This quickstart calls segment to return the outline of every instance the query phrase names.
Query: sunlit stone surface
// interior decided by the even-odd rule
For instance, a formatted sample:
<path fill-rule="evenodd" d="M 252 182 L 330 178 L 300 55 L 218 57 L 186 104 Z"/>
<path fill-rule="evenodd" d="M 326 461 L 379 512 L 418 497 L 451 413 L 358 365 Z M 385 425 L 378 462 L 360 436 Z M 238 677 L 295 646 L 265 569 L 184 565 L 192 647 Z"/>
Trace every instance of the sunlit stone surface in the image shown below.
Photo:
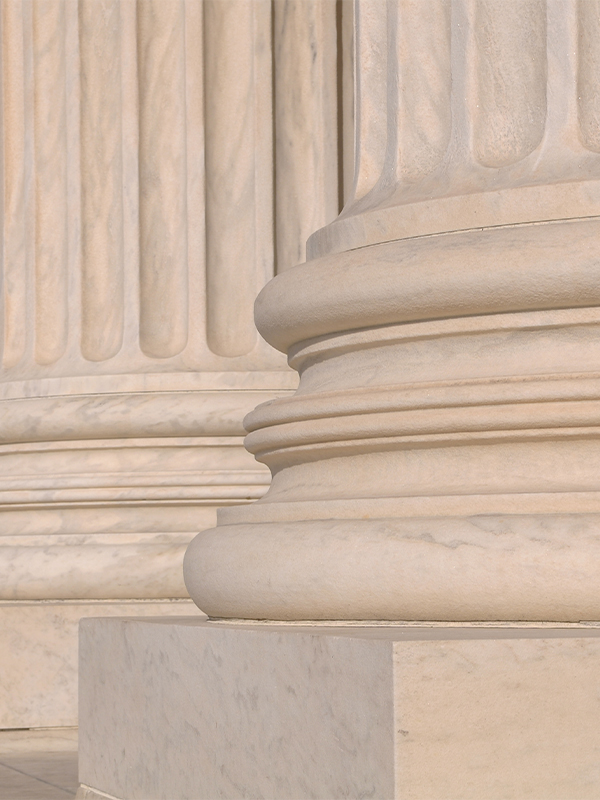
<path fill-rule="evenodd" d="M 214 618 L 442 620 L 599 620 L 600 508 L 598 417 L 600 361 L 599 264 L 600 163 L 597 113 L 598 5 L 594 3 L 429 0 L 384 4 L 365 0 L 356 4 L 356 63 L 357 129 L 355 189 L 337 220 L 310 237 L 307 262 L 273 279 L 260 294 L 256 306 L 257 327 L 301 375 L 297 394 L 258 407 L 246 419 L 248 449 L 273 472 L 272 488 L 257 504 L 222 510 L 217 528 L 200 533 L 186 553 L 187 588 L 198 605 Z"/>
<path fill-rule="evenodd" d="M 298 383 L 284 358 L 259 337 L 253 322 L 253 304 L 258 291 L 278 272 L 305 258 L 306 236 L 338 214 L 338 145 L 323 133 L 337 117 L 336 13 L 333 4 L 307 3 L 277 10 L 277 36 L 270 2 L 178 0 L 2 0 L 3 284 L 0 367 L 0 627 L 13 630 L 18 641 L 33 642 L 30 603 L 68 600 L 64 627 L 75 634 L 73 611 L 80 601 L 160 601 L 188 597 L 180 570 L 185 548 L 197 531 L 216 525 L 216 508 L 256 499 L 266 491 L 270 473 L 242 447 L 243 417 L 258 404 L 290 392 Z M 302 73 L 286 67 L 274 84 L 273 63 L 285 58 L 285 42 L 308 30 L 316 57 Z M 0 704 L 0 724 L 39 725 L 33 694 L 18 719 Z M 54 686 L 51 661 L 40 655 L 35 667 L 41 681 Z M 313 170 L 299 170 L 289 153 L 313 153 Z M 70 669 L 68 715 L 73 725 L 76 686 Z M 40 651 L 61 651 L 62 638 L 46 643 L 40 630 Z M 304 109 L 300 117 L 283 99 L 301 95 Z M 274 114 L 286 140 L 274 146 Z M 25 658 L 14 666 L 23 671 L 31 666 Z M 42 724 L 65 724 L 45 715 Z M 275 173 L 282 187 L 275 202 Z M 295 226 L 286 221 L 290 203 Z M 15 604 L 22 604 L 20 629 Z"/>
<path fill-rule="evenodd" d="M 215 528 L 196 517 L 198 534 L 186 552 L 185 577 L 191 596 L 213 619 L 85 620 L 81 640 L 81 799 L 164 800 L 191 798 L 394 798 L 398 800 L 592 800 L 599 795 L 598 750 L 599 491 L 598 404 L 600 149 L 598 99 L 600 3 L 534 0 L 358 0 L 353 6 L 323 2 L 208 0 L 204 4 L 149 2 L 119 7 L 136 33 L 137 50 L 106 41 L 106 75 L 136 52 L 137 100 L 122 118 L 122 137 L 135 132 L 140 185 L 121 198 L 111 177 L 87 205 L 81 252 L 111 265 L 81 270 L 81 357 L 94 366 L 83 378 L 116 376 L 114 393 L 137 409 L 138 393 L 149 392 L 139 438 L 175 442 L 197 423 L 196 400 L 206 402 L 201 437 L 213 437 L 243 409 L 230 398 L 261 403 L 246 418 L 248 450 L 274 474 L 270 491 L 253 505 L 228 504 Z M 64 275 L 50 269 L 68 249 L 60 235 L 72 216 L 53 203 L 36 269 L 35 364 L 62 379 L 61 358 L 74 358 L 65 325 Z M 77 390 L 72 418 L 95 435 L 64 436 L 63 403 L 43 418 L 57 441 L 104 439 L 129 429 L 117 402 L 105 416 L 80 402 Z M 70 198 L 69 158 L 34 137 L 35 156 L 44 167 L 34 184 Z M 139 246 L 136 292 L 107 303 L 107 281 L 131 287 L 131 274 L 119 268 L 120 239 L 110 239 L 122 216 L 124 249 L 133 226 Z M 124 171 L 131 167 L 112 130 L 94 145 L 95 126 L 81 124 L 80 151 Z M 259 330 L 301 375 L 298 392 L 283 394 L 290 378 L 254 333 L 248 299 L 274 272 L 278 273 L 259 294 L 255 315 Z M 63 72 L 51 24 L 36 26 L 45 60 L 32 72 L 38 82 Z M 93 95 L 97 52 L 79 43 L 92 109 L 106 108 L 120 88 Z M 355 47 L 356 148 L 348 142 L 352 39 Z M 150 381 L 142 389 L 120 389 L 120 374 Z M 111 217 L 99 248 L 96 207 Z M 108 569 L 97 568 L 88 585 L 109 587 Z M 201 330 L 208 360 L 200 362 L 191 343 Z M 135 540 L 123 540 L 123 563 L 138 556 Z M 34 6 L 66 19 L 74 6 Z M 204 227 L 189 222 L 205 198 Z M 31 585 L 48 567 L 33 558 Z M 79 5 L 80 24 L 101 7 Z M 187 82 L 195 77 L 205 90 L 202 103 Z M 171 576 L 174 562 L 161 552 L 160 569 Z M 135 579 L 151 583 L 151 558 Z M 102 23 L 118 29 L 108 2 Z M 355 184 L 348 181 L 351 150 L 355 150 Z M 167 526 L 172 505 L 156 503 Z M 67 129 L 73 93 L 64 92 Z M 40 98 L 35 119 L 48 113 Z M 47 129 L 58 138 L 62 122 Z"/>

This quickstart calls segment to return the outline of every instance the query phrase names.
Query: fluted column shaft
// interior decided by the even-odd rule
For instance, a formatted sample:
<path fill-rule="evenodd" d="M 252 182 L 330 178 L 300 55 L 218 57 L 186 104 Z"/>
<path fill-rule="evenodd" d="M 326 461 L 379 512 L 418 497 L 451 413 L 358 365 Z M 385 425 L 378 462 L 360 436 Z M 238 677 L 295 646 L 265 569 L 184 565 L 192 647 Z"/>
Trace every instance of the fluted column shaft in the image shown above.
<path fill-rule="evenodd" d="M 597 3 L 536 0 L 502 3 L 495 0 L 430 0 L 382 4 L 377 0 L 366 0 L 357 6 L 357 140 L 354 196 L 336 221 L 314 234 L 310 247 L 313 255 L 402 238 L 480 227 L 584 217 L 599 211 L 594 188 L 599 178 L 597 96 L 597 45 L 593 34 L 598 16 Z"/>
<path fill-rule="evenodd" d="M 1 0 L 4 213 L 0 396 L 0 556 L 13 565 L 0 590 L 0 600 L 186 596 L 180 572 L 183 550 L 194 533 L 215 523 L 215 506 L 254 499 L 265 492 L 270 474 L 242 449 L 242 417 L 258 403 L 289 392 L 297 383 L 282 357 L 258 336 L 253 321 L 254 296 L 275 273 L 304 258 L 304 235 L 281 233 L 273 173 L 291 174 L 291 164 L 277 163 L 274 131 L 286 130 L 286 147 L 302 146 L 326 153 L 332 182 L 315 200 L 315 176 L 289 181 L 300 216 L 324 224 L 338 214 L 337 136 L 326 142 L 322 123 L 315 137 L 307 124 L 328 113 L 320 93 L 327 93 L 337 119 L 336 4 L 328 4 L 319 30 L 309 28 L 317 5 L 277 0 L 276 16 L 293 15 L 285 36 L 301 29 L 312 30 L 315 71 L 327 76 L 325 88 L 309 74 L 280 76 L 273 93 L 273 68 L 280 46 L 270 1 L 263 0 Z M 284 103 L 285 90 L 303 95 L 307 118 L 292 118 Z M 297 46 L 310 51 L 311 41 L 305 37 Z M 301 232 L 316 227 L 301 221 Z"/>
<path fill-rule="evenodd" d="M 194 598 L 211 616 L 285 619 L 578 620 L 600 618 L 596 576 L 600 563 L 599 403 L 600 395 L 599 182 L 598 52 L 599 3 L 522 0 L 357 0 L 355 7 L 356 65 L 356 167 L 354 192 L 338 219 L 310 237 L 306 263 L 275 278 L 260 294 L 255 311 L 259 330 L 301 374 L 297 395 L 258 408 L 246 418 L 247 448 L 274 473 L 270 492 L 253 506 L 223 510 L 218 528 L 197 536 L 186 556 L 187 583 Z"/>

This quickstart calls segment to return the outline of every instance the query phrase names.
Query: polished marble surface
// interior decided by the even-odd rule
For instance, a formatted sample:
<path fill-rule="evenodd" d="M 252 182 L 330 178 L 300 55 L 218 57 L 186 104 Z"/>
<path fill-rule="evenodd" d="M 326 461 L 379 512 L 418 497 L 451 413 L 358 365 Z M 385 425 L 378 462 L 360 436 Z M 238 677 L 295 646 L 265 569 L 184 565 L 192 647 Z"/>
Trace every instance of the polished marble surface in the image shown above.
<path fill-rule="evenodd" d="M 372 798 L 402 800 L 592 800 L 599 798 L 600 630 L 599 624 L 335 624 L 230 622 L 165 619 L 88 619 L 81 624 L 80 782 L 79 800 L 237 800 L 250 797 L 274 800 L 320 800 Z"/>

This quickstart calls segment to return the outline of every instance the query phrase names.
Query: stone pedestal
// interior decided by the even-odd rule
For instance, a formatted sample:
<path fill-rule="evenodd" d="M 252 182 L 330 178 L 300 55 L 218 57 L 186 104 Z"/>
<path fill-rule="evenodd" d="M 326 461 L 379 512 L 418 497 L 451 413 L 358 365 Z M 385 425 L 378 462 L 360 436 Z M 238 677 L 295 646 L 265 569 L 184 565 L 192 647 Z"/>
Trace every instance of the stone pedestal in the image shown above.
<path fill-rule="evenodd" d="M 349 626 L 210 623 L 183 619 L 108 619 L 82 621 L 80 652 L 80 799 L 112 798 L 123 800 L 214 800 L 218 798 L 260 798 L 278 800 L 374 798 L 378 800 L 596 800 L 600 783 L 600 628 L 582 626 Z"/>

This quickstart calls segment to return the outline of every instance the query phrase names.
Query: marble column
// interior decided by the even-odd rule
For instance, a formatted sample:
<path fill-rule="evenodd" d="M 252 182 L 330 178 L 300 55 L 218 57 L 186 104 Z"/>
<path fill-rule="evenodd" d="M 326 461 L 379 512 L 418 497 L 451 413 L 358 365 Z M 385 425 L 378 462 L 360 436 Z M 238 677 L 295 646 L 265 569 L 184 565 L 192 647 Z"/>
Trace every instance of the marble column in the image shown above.
<path fill-rule="evenodd" d="M 356 174 L 353 192 L 337 220 L 312 234 L 307 262 L 272 279 L 255 305 L 258 329 L 301 375 L 297 394 L 258 407 L 246 419 L 246 446 L 274 474 L 270 490 L 258 503 L 221 510 L 218 527 L 201 533 L 188 548 L 185 565 L 187 586 L 198 605 L 214 618 L 378 620 L 489 620 L 572 621 L 600 619 L 597 576 L 600 565 L 600 310 L 600 71 L 600 3 L 593 1 L 502 0 L 356 0 Z"/>
<path fill-rule="evenodd" d="M 181 564 L 186 546 L 198 531 L 216 524 L 216 507 L 255 500 L 265 492 L 271 476 L 242 446 L 243 416 L 257 404 L 291 392 L 298 382 L 282 356 L 258 336 L 252 317 L 255 295 L 273 275 L 303 258 L 306 234 L 338 214 L 337 142 L 324 141 L 330 103 L 337 108 L 336 12 L 334 4 L 280 2 L 253 0 L 1 0 L 3 214 L 0 401 L 0 614 L 9 639 L 12 678 L 0 695 L 0 727 L 75 724 L 76 619 L 86 614 L 194 613 L 182 579 Z M 281 43 L 298 29 L 310 32 L 316 76 L 287 69 L 273 78 L 273 64 L 287 57 Z M 318 170 L 301 175 L 274 146 L 274 128 L 286 128 L 285 149 L 303 148 L 329 164 L 326 182 Z M 284 180 L 293 199 L 297 227 L 283 229 L 279 209 L 287 204 L 277 181 Z M 303 96 L 305 116 L 293 116 L 282 100 L 286 92 Z M 24 685 L 32 658 L 53 664 L 47 675 L 38 663 L 36 686 Z M 56 641 L 47 638 L 46 629 L 56 629 Z"/>

